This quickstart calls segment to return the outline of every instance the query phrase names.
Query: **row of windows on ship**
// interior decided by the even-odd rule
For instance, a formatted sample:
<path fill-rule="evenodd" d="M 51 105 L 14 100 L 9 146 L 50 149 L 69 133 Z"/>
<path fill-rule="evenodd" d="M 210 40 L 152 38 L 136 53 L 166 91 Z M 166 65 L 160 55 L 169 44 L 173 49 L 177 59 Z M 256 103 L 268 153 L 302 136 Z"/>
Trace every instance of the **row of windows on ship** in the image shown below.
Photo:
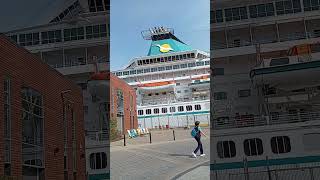
<path fill-rule="evenodd" d="M 195 53 L 187 53 L 183 54 L 177 55 L 166 56 L 154 58 L 152 58 L 140 60 L 137 61 L 138 65 L 155 64 L 155 63 L 168 62 L 174 61 L 187 59 L 194 58 L 195 58 Z M 198 59 L 203 59 L 208 57 L 202 54 L 198 53 L 197 56 Z"/>
<path fill-rule="evenodd" d="M 276 137 L 272 137 L 270 141 L 271 149 L 274 154 L 279 154 L 288 153 L 291 151 L 291 147 L 290 138 L 287 136 L 274 136 Z M 264 148 L 262 140 L 259 138 L 254 138 L 250 139 L 245 139 L 243 143 L 243 147 L 245 155 L 248 156 L 258 156 L 263 154 L 264 152 Z M 236 156 L 236 151 L 237 153 L 235 141 L 229 140 L 227 141 L 218 141 L 216 146 L 217 150 L 218 157 L 222 159 L 225 158 L 232 158 Z M 239 147 L 241 146 L 236 146 Z"/>
<path fill-rule="evenodd" d="M 192 105 L 189 105 L 185 106 L 178 106 L 177 109 L 178 107 L 178 112 L 185 112 L 186 109 L 187 112 L 192 111 L 193 111 L 193 107 Z M 151 115 L 152 113 L 152 109 L 147 109 L 143 110 L 138 110 L 138 115 L 145 115 L 143 114 Z M 168 113 L 168 108 L 166 107 L 162 107 L 161 110 L 161 114 L 165 114 Z M 194 106 L 194 110 L 196 111 L 200 111 L 201 109 L 201 105 L 199 104 L 195 105 Z M 160 114 L 160 108 L 154 108 L 153 110 L 153 114 Z M 176 112 L 176 106 L 175 108 L 174 106 L 169 108 L 170 113 L 172 113 Z"/>
<path fill-rule="evenodd" d="M 91 39 L 96 38 L 107 37 L 107 33 L 109 33 L 108 29 L 107 31 L 107 25 L 105 24 L 100 24 L 96 25 L 92 25 L 83 27 L 71 28 L 61 30 L 61 29 L 57 30 L 53 30 L 41 32 L 36 32 L 19 34 L 11 35 L 9 37 L 20 45 L 23 46 L 29 46 L 43 44 L 72 41 L 76 40 Z M 109 27 L 108 27 L 109 30 L 111 28 Z"/>
<path fill-rule="evenodd" d="M 193 67 L 200 66 L 210 65 L 210 61 L 209 60 L 205 61 L 201 61 L 189 63 L 166 66 L 158 67 L 149 68 L 134 70 L 119 72 L 114 73 L 118 76 L 123 76 L 139 74 L 154 72 L 163 71 L 175 70 L 180 69 L 189 68 Z"/>
<path fill-rule="evenodd" d="M 248 14 L 252 18 L 257 18 L 283 15 L 287 14 L 300 13 L 304 8 L 304 11 L 314 11 L 320 9 L 320 2 L 317 0 L 303 0 L 303 6 L 300 2 L 300 0 L 284 0 L 271 2 L 252 5 L 247 6 L 227 8 L 223 9 L 219 9 L 211 12 L 211 23 L 221 23 L 225 21 L 227 22 L 240 20 L 249 19 Z"/>

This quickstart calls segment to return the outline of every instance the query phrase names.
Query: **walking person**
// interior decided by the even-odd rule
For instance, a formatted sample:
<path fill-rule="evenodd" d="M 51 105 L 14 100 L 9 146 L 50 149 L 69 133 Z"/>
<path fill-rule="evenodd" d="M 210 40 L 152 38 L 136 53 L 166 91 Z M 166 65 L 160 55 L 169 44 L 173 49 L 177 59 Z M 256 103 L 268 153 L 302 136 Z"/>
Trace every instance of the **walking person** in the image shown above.
<path fill-rule="evenodd" d="M 196 149 L 192 153 L 193 157 L 197 158 L 195 157 L 197 157 L 196 153 L 197 155 L 198 150 L 200 150 L 200 156 L 205 156 L 205 154 L 203 152 L 203 148 L 201 140 L 201 135 L 205 135 L 203 136 L 207 137 L 203 132 L 201 128 L 199 126 L 200 122 L 196 120 L 195 125 L 191 132 L 192 137 L 194 137 L 197 142 L 197 144 L 198 144 Z"/>

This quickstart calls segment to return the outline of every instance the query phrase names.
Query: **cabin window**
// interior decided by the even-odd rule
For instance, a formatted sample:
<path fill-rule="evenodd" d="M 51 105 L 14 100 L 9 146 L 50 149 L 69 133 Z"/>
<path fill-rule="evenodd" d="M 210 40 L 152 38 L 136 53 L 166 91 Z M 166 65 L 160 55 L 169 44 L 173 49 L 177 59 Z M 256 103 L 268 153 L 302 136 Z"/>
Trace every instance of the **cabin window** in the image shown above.
<path fill-rule="evenodd" d="M 248 97 L 252 94 L 251 93 L 250 89 L 246 89 L 244 90 L 238 90 L 238 97 Z"/>
<path fill-rule="evenodd" d="M 170 112 L 175 112 L 176 110 L 176 108 L 174 107 L 170 107 Z"/>
<path fill-rule="evenodd" d="M 190 63 L 189 62 L 188 67 L 195 67 L 197 65 L 194 63 Z"/>
<path fill-rule="evenodd" d="M 138 115 L 143 115 L 143 110 L 138 110 Z"/>
<path fill-rule="evenodd" d="M 166 68 L 165 66 L 166 70 L 172 70 L 172 66 L 166 66 Z"/>
<path fill-rule="evenodd" d="M 304 8 L 305 11 L 310 11 L 319 10 L 320 8 L 320 2 L 316 0 L 303 0 Z"/>
<path fill-rule="evenodd" d="M 146 73 L 150 72 L 150 69 L 144 69 L 144 73 Z"/>
<path fill-rule="evenodd" d="M 217 146 L 217 151 L 219 158 L 231 158 L 236 156 L 236 150 L 235 143 L 232 141 L 218 141 Z"/>
<path fill-rule="evenodd" d="M 195 105 L 195 110 L 201 110 L 201 105 Z"/>
<path fill-rule="evenodd" d="M 188 111 L 192 111 L 192 107 L 193 106 L 189 105 L 187 106 L 186 107 L 187 112 Z"/>
<path fill-rule="evenodd" d="M 178 106 L 178 110 L 179 112 L 183 112 L 184 110 L 184 106 Z"/>
<path fill-rule="evenodd" d="M 157 108 L 154 109 L 154 114 L 159 114 L 159 109 Z"/>
<path fill-rule="evenodd" d="M 270 66 L 277 66 L 282 65 L 289 64 L 289 58 L 285 57 L 285 58 L 272 59 L 270 62 Z"/>
<path fill-rule="evenodd" d="M 214 100 L 223 100 L 227 99 L 227 93 L 225 92 L 217 92 L 215 93 L 214 94 Z"/>
<path fill-rule="evenodd" d="M 142 74 L 143 72 L 142 68 L 141 70 L 140 68 L 138 71 L 137 69 L 137 74 Z"/>
<path fill-rule="evenodd" d="M 291 147 L 290 140 L 288 136 L 275 136 L 277 137 L 272 137 L 271 140 L 271 146 L 272 152 L 276 154 L 287 153 L 291 151 Z"/>
<path fill-rule="evenodd" d="M 151 72 L 156 72 L 157 70 L 157 68 L 151 68 Z"/>
<path fill-rule="evenodd" d="M 247 156 L 254 156 L 261 155 L 263 152 L 263 147 L 262 140 L 258 138 L 254 138 L 252 139 L 246 139 L 244 142 L 244 151 Z"/>
<path fill-rule="evenodd" d="M 129 71 L 125 71 L 124 70 L 123 75 L 129 75 Z"/>
<path fill-rule="evenodd" d="M 205 61 L 205 65 L 210 65 L 210 61 Z"/>
<path fill-rule="evenodd" d="M 158 67 L 158 71 L 164 71 L 165 69 L 165 67 Z"/>
<path fill-rule="evenodd" d="M 180 68 L 187 68 L 188 67 L 187 64 L 182 64 L 181 63 Z"/>
<path fill-rule="evenodd" d="M 146 114 L 151 114 L 151 109 L 146 109 Z"/>
<path fill-rule="evenodd" d="M 162 108 L 162 113 L 167 113 L 167 108 Z"/>
<path fill-rule="evenodd" d="M 174 64 L 173 69 L 179 69 L 181 67 L 179 65 L 175 65 Z"/>

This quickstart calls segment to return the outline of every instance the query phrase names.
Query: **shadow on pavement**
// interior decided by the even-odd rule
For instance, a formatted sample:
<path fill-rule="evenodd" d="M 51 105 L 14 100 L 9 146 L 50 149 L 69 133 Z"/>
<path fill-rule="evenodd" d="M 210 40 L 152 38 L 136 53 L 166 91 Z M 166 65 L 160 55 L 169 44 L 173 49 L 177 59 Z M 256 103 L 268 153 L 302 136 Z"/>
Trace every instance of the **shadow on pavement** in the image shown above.
<path fill-rule="evenodd" d="M 183 154 L 169 154 L 167 155 L 178 157 L 184 157 L 195 158 L 193 156 L 188 154 L 189 155 Z"/>

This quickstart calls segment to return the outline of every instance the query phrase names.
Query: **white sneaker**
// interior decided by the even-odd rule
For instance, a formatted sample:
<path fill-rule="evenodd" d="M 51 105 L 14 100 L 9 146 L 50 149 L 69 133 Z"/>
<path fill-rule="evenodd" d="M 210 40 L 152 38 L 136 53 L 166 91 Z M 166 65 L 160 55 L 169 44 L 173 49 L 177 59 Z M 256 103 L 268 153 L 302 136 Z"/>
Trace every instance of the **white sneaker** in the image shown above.
<path fill-rule="evenodd" d="M 195 159 L 196 157 L 196 155 L 193 151 L 192 154 Z"/>
<path fill-rule="evenodd" d="M 206 155 L 204 154 L 199 155 L 202 157 Z"/>

